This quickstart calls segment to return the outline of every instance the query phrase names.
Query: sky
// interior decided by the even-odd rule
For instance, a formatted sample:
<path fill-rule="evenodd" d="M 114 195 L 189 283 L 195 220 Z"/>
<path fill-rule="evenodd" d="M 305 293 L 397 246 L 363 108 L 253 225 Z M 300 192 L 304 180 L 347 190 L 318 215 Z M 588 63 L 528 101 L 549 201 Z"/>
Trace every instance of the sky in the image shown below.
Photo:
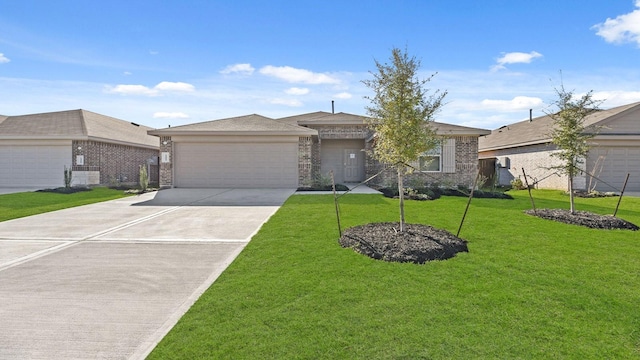
<path fill-rule="evenodd" d="M 392 48 L 401 48 L 421 61 L 420 79 L 432 78 L 425 86 L 430 92 L 447 91 L 445 102 L 435 121 L 488 129 L 527 119 L 531 108 L 535 117 L 551 111 L 559 86 L 580 95 L 591 91 L 604 109 L 640 101 L 640 0 L 456 0 L 403 0 L 385 1 L 335 0 L 206 1 L 194 0 L 170 1 L 0 0 L 0 115 L 14 115 L 83 109 L 157 128 L 161 128 L 256 113 L 274 118 L 318 111 L 331 111 L 331 101 L 335 101 L 334 111 L 365 115 L 372 91 L 362 83 L 376 70 L 375 62 L 388 63 Z"/>

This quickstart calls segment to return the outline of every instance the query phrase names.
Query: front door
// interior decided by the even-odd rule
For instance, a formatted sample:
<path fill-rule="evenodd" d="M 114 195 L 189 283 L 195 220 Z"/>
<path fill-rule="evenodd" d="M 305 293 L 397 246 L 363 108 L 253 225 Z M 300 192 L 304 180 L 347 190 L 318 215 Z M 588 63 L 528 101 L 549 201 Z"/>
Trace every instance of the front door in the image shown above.
<path fill-rule="evenodd" d="M 363 159 L 363 153 L 358 149 L 344 149 L 344 182 L 357 182 L 362 181 Z"/>

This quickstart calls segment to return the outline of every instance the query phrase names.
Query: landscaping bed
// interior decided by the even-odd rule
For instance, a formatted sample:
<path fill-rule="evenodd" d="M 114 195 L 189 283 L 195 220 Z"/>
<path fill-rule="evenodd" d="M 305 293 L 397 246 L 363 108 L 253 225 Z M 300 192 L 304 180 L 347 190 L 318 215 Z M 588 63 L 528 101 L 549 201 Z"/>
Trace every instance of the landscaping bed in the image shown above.
<path fill-rule="evenodd" d="M 591 212 L 583 211 L 576 211 L 573 215 L 569 210 L 559 209 L 539 209 L 535 210 L 526 210 L 525 213 L 531 215 L 546 219 L 552 220 L 564 223 L 588 227 L 598 229 L 606 229 L 610 230 L 617 229 L 623 229 L 636 231 L 640 229 L 638 226 L 630 222 L 613 216 L 596 214 Z"/>
<path fill-rule="evenodd" d="M 423 264 L 428 261 L 448 259 L 455 256 L 458 252 L 468 252 L 467 242 L 444 230 L 437 229 L 427 225 L 417 224 L 405 224 L 405 232 L 399 232 L 399 223 L 373 223 L 354 227 L 345 230 L 339 241 L 342 247 L 351 248 L 357 252 L 372 258 L 392 262 L 412 262 L 418 264 Z"/>
<path fill-rule="evenodd" d="M 468 197 L 470 190 L 466 189 L 464 190 L 452 188 L 426 187 L 422 187 L 418 188 L 405 188 L 405 199 L 412 200 L 434 200 L 439 198 L 442 196 L 449 196 Z M 475 190 L 473 194 L 474 199 L 475 198 L 513 199 L 513 197 L 503 192 L 495 191 Z M 378 189 L 385 197 L 393 198 L 397 198 L 399 194 L 397 187 L 386 187 Z"/>

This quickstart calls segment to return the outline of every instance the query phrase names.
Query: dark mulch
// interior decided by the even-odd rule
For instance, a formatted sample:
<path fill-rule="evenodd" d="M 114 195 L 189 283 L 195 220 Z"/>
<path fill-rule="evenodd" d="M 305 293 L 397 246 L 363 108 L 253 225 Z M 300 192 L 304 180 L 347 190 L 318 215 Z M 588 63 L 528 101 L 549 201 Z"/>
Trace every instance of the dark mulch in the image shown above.
<path fill-rule="evenodd" d="M 326 186 L 303 186 L 298 188 L 297 191 L 332 191 L 333 189 L 332 185 L 328 185 Z M 348 191 L 349 189 L 348 187 L 342 184 L 336 184 L 336 191 Z"/>
<path fill-rule="evenodd" d="M 411 262 L 419 264 L 434 260 L 443 260 L 453 257 L 459 252 L 468 252 L 467 242 L 444 230 L 437 229 L 427 225 L 415 224 L 405 224 L 405 231 L 401 233 L 397 231 L 400 223 L 373 223 L 346 229 L 339 241 L 342 247 L 351 248 L 355 251 L 372 258 L 392 262 Z"/>
<path fill-rule="evenodd" d="M 448 196 L 469 197 L 470 190 L 464 190 L 448 188 L 429 188 L 425 187 L 423 188 L 414 188 L 412 193 L 405 194 L 405 199 L 412 200 L 434 200 L 439 198 L 442 196 Z M 511 195 L 498 191 L 493 191 L 475 190 L 473 194 L 473 198 L 482 198 L 505 199 L 514 199 Z M 392 188 L 386 187 L 378 189 L 385 197 L 393 198 L 397 198 L 399 193 L 397 188 Z"/>
<path fill-rule="evenodd" d="M 576 211 L 573 215 L 569 210 L 559 209 L 538 209 L 534 212 L 531 208 L 531 210 L 526 210 L 525 213 L 542 218 L 570 224 L 583 226 L 596 229 L 606 229 L 610 230 L 615 229 L 623 229 L 636 231 L 640 229 L 638 226 L 625 220 L 616 217 L 605 215 L 601 215 L 584 211 Z"/>
<path fill-rule="evenodd" d="M 58 193 L 59 194 L 71 194 L 79 192 L 89 191 L 93 190 L 91 188 L 87 187 L 60 187 L 56 188 L 53 188 L 37 190 L 36 192 Z"/>

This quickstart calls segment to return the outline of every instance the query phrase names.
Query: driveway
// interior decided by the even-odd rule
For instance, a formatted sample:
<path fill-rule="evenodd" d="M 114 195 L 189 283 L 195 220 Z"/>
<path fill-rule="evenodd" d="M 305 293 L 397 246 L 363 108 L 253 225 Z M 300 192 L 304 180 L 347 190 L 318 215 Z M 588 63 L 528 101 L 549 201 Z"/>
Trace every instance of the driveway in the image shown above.
<path fill-rule="evenodd" d="M 280 189 L 172 189 L 148 194 L 58 211 L 0 223 L 0 359 L 143 359 L 197 299 L 237 256 L 261 226 L 295 190 Z"/>

